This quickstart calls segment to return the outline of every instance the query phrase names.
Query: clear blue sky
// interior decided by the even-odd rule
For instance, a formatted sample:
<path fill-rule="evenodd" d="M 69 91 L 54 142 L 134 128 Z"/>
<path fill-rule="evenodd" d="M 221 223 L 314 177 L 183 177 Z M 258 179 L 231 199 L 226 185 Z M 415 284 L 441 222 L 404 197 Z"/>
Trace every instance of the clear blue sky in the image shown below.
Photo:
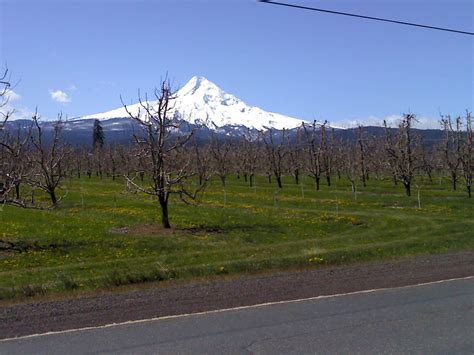
<path fill-rule="evenodd" d="M 11 102 L 21 113 L 38 107 L 43 116 L 53 119 L 59 110 L 71 117 L 100 112 L 120 107 L 120 94 L 128 101 L 136 99 L 138 88 L 150 92 L 157 83 L 167 71 L 177 88 L 194 75 L 201 75 L 250 104 L 271 111 L 305 119 L 327 119 L 336 124 L 357 120 L 365 122 L 409 111 L 437 122 L 440 111 L 456 115 L 473 108 L 474 92 L 474 37 L 367 21 L 268 5 L 251 0 L 138 1 L 86 0 L 81 1 L 55 0 L 0 0 L 0 61 L 7 64 L 17 85 L 14 90 L 20 96 Z M 474 31 L 474 0 L 386 0 L 322 1 L 288 0 L 293 3 Z"/>

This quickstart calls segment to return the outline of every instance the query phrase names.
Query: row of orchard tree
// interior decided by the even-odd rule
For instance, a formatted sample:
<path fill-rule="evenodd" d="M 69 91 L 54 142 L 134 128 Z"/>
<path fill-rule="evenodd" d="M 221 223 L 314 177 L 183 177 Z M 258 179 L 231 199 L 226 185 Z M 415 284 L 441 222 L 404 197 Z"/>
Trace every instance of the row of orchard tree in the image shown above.
<path fill-rule="evenodd" d="M 198 140 L 196 130 L 182 130 L 181 122 L 170 115 L 175 97 L 168 81 L 164 79 L 154 93 L 156 101 L 153 105 L 139 97 L 140 111 L 132 113 L 125 104 L 128 115 L 144 129 L 135 135 L 133 144 L 127 145 L 104 144 L 105 137 L 99 121 L 94 124 L 92 143 L 80 148 L 67 145 L 61 138 L 64 123 L 59 116 L 51 135 L 46 140 L 38 113 L 33 114 L 30 127 L 19 129 L 15 135 L 2 129 L 12 113 L 3 109 L 0 119 L 0 203 L 26 207 L 43 207 L 35 201 L 34 192 L 42 189 L 50 198 L 49 206 L 57 206 L 62 196 L 57 192 L 66 177 L 97 176 L 114 179 L 118 176 L 124 177 L 128 187 L 156 197 L 162 212 L 163 226 L 169 228 L 168 201 L 171 194 L 176 194 L 188 204 L 204 187 L 211 176 L 217 176 L 225 187 L 228 175 L 234 174 L 253 187 L 255 175 L 265 175 L 270 182 L 284 189 L 284 176 L 298 184 L 303 175 L 310 176 L 317 191 L 323 182 L 331 186 L 331 179 L 344 177 L 350 181 L 353 192 L 360 185 L 365 187 L 372 179 L 392 179 L 394 184 L 401 184 L 409 197 L 415 180 L 423 176 L 431 182 L 434 176 L 445 176 L 450 178 L 454 191 L 461 180 L 470 198 L 474 163 L 471 114 L 467 111 L 464 117 L 443 116 L 440 121 L 445 137 L 434 144 L 427 144 L 411 129 L 417 118 L 412 114 L 405 114 L 396 128 L 392 129 L 385 124 L 385 135 L 369 136 L 360 125 L 355 139 L 336 138 L 335 131 L 325 122 L 306 123 L 292 131 L 268 129 L 258 132 L 247 130 L 241 137 L 223 139 L 214 134 L 207 140 Z M 6 107 L 9 87 L 5 71 L 0 92 L 0 107 Z"/>

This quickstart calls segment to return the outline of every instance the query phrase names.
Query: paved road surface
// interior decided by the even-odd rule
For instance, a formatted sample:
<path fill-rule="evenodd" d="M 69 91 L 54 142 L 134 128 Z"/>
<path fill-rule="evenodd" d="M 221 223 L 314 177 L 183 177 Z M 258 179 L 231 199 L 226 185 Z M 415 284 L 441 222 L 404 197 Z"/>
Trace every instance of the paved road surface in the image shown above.
<path fill-rule="evenodd" d="M 223 353 L 227 354 L 258 353 L 405 353 L 409 352 L 426 353 L 474 353 L 474 278 L 462 279 L 424 285 L 312 299 L 231 310 L 125 324 L 112 326 L 0 341 L 0 354 L 81 353 L 158 353 L 162 354 L 191 353 Z"/>

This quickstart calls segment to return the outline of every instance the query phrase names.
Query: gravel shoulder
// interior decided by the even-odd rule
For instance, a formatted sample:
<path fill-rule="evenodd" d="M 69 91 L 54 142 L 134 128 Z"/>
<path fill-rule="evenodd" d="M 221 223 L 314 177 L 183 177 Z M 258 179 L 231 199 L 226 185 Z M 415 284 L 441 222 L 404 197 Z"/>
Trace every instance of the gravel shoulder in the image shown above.
<path fill-rule="evenodd" d="M 167 286 L 136 290 L 125 290 L 52 301 L 31 301 L 27 303 L 4 305 L 0 306 L 0 339 L 40 333 L 101 325 L 157 317 L 206 311 L 271 302 L 359 291 L 369 289 L 395 287 L 462 277 L 474 276 L 474 252 L 455 253 L 419 256 L 390 261 L 356 264 L 345 266 L 327 266 L 316 269 L 251 275 L 197 282 L 171 284 Z"/>

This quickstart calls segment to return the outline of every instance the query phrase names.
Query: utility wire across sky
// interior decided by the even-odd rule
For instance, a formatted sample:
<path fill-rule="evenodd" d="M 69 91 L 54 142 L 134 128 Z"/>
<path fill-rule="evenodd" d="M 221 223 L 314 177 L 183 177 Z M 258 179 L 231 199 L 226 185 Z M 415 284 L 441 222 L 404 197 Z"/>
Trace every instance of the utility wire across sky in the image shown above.
<path fill-rule="evenodd" d="M 427 25 L 395 20 L 383 18 L 368 16 L 357 14 L 330 10 L 319 8 L 312 7 L 293 4 L 274 1 L 268 0 L 260 0 L 258 1 L 267 4 L 275 5 L 319 12 L 352 17 L 361 18 L 361 19 L 378 21 L 392 23 L 402 25 L 417 27 L 428 29 L 435 30 L 450 32 L 454 33 L 474 36 L 474 32 L 471 32 L 459 30 Z"/>

